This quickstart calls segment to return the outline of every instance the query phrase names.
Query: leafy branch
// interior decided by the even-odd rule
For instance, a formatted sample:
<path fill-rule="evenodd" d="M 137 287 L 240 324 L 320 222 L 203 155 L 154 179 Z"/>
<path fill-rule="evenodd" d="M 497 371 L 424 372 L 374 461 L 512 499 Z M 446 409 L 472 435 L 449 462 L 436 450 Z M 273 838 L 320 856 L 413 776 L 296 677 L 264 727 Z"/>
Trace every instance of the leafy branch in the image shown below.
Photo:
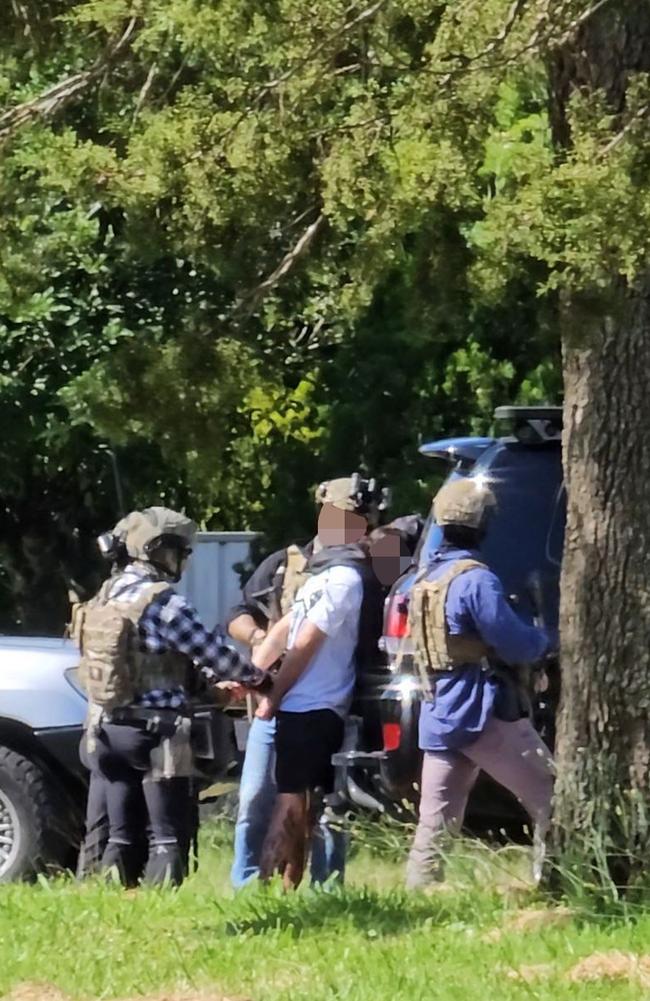
<path fill-rule="evenodd" d="M 6 141 L 22 126 L 36 118 L 48 119 L 52 117 L 70 102 L 84 93 L 105 74 L 107 70 L 127 52 L 129 43 L 133 36 L 137 25 L 137 18 L 132 17 L 121 36 L 111 41 L 94 64 L 87 69 L 66 78 L 48 89 L 38 96 L 12 108 L 0 115 L 0 142 Z"/>
<path fill-rule="evenodd" d="M 247 296 L 240 303 L 237 309 L 240 318 L 245 318 L 252 315 L 266 296 L 309 250 L 314 240 L 325 224 L 327 218 L 321 213 L 314 222 L 305 229 L 291 249 L 287 252 L 274 270 Z"/>

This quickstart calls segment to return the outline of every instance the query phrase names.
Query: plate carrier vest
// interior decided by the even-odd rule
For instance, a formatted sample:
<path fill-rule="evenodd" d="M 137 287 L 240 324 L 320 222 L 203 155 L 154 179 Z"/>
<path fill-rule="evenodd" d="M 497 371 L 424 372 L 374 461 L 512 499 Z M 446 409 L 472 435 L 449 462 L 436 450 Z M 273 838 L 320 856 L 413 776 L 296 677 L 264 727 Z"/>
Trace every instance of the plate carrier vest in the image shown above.
<path fill-rule="evenodd" d="M 479 662 L 488 654 L 488 648 L 478 636 L 453 635 L 449 633 L 446 615 L 446 603 L 448 591 L 452 581 L 465 572 L 476 568 L 485 569 L 485 565 L 475 560 L 456 560 L 447 571 L 433 581 L 421 580 L 414 585 L 410 598 L 408 620 L 416 667 L 433 673 L 450 671 L 465 664 Z"/>
<path fill-rule="evenodd" d="M 172 651 L 167 651 L 161 654 L 151 654 L 141 649 L 138 625 L 141 616 L 154 599 L 171 588 L 168 583 L 152 581 L 143 586 L 140 594 L 132 601 L 121 602 L 109 597 L 109 592 L 119 584 L 115 578 L 109 578 L 94 597 L 87 602 L 73 604 L 70 633 L 80 649 L 79 679 L 91 702 L 107 710 L 129 705 L 140 695 L 157 688 L 169 688 L 185 685 L 189 660 L 186 656 Z"/>
<path fill-rule="evenodd" d="M 298 592 L 308 578 L 307 568 L 308 560 L 297 545 L 293 544 L 287 547 L 285 563 L 278 568 L 278 574 L 282 570 L 282 577 L 279 601 L 281 616 L 285 615 L 291 610 Z"/>

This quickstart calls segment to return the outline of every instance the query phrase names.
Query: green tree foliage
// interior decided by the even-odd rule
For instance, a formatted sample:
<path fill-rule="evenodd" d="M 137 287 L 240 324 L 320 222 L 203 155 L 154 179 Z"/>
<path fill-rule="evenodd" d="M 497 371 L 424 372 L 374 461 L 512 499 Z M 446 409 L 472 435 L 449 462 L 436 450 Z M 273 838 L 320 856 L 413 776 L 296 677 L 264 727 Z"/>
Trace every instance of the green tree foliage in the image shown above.
<path fill-rule="evenodd" d="M 559 164 L 551 151 L 545 72 L 537 49 L 553 30 L 566 30 L 576 12 L 563 4 L 558 27 L 537 10 L 493 0 L 452 3 L 316 0 L 307 8 L 296 0 L 98 0 L 83 2 L 12 0 L 0 48 L 0 137 L 2 148 L 0 243 L 0 414 L 3 419 L 2 560 L 15 617 L 31 629 L 62 621 L 62 582 L 87 572 L 90 536 L 117 515 L 107 445 L 117 453 L 129 503 L 179 503 L 210 528 L 265 528 L 270 542 L 310 532 L 313 514 L 307 490 L 320 479 L 361 465 L 393 481 L 399 508 L 425 507 L 434 470 L 416 455 L 419 437 L 488 428 L 495 403 L 559 396 L 554 290 L 573 278 L 598 283 L 604 264 L 635 268 L 645 208 L 627 225 L 638 168 L 625 142 L 598 160 L 598 109 L 575 106 L 576 152 Z M 595 227 L 603 211 L 616 234 L 605 256 Z M 43 575 L 52 582 L 50 603 L 42 603 Z"/>

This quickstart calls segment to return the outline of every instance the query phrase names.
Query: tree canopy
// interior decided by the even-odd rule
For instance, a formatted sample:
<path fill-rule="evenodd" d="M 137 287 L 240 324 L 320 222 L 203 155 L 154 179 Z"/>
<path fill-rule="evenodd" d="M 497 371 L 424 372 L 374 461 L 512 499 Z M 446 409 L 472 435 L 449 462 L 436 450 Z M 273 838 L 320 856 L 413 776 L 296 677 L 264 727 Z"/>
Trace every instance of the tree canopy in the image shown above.
<path fill-rule="evenodd" d="M 647 85 L 640 73 L 614 134 L 611 107 L 576 92 L 562 121 L 549 94 L 549 72 L 567 40 L 592 14 L 588 2 L 476 0 L 354 3 L 316 0 L 307 9 L 295 0 L 11 0 L 0 48 L 0 135 L 3 163 L 0 232 L 0 412 L 2 416 L 4 618 L 36 629 L 62 620 L 62 600 L 32 602 L 54 571 L 60 582 L 85 572 L 89 538 L 117 518 L 109 451 L 116 453 L 129 505 L 162 501 L 183 506 L 207 527 L 264 529 L 270 543 L 309 532 L 313 518 L 308 489 L 320 479 L 361 466 L 392 481 L 398 509 L 425 508 L 436 471 L 416 454 L 419 437 L 488 428 L 495 403 L 559 399 L 561 389 L 557 303 L 563 292 L 579 293 L 587 323 L 592 299 L 616 276 L 633 277 L 646 258 L 649 203 L 643 134 Z M 552 138 L 559 128 L 572 135 L 561 156 Z"/>

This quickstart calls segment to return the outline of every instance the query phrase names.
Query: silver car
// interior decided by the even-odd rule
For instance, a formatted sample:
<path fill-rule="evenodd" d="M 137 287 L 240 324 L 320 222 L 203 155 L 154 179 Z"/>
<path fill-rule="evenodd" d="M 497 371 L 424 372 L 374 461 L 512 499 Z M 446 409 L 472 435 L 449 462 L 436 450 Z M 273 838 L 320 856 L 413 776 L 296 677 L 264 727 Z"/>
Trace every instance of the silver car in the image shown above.
<path fill-rule="evenodd" d="M 0 883 L 29 878 L 38 873 L 74 868 L 81 843 L 87 791 L 87 773 L 79 761 L 79 747 L 87 705 L 86 698 L 77 681 L 78 650 L 71 640 L 13 637 L 0 637 Z M 195 764 L 195 788 L 205 790 L 236 763 L 237 755 L 234 741 L 232 720 L 211 704 L 194 704 L 193 741 Z"/>
<path fill-rule="evenodd" d="M 73 864 L 80 840 L 86 792 L 85 773 L 80 764 L 78 751 L 86 709 L 86 699 L 76 683 L 75 671 L 79 653 L 71 640 L 57 639 L 0 637 L 0 883 L 27 877 L 35 872 Z"/>

